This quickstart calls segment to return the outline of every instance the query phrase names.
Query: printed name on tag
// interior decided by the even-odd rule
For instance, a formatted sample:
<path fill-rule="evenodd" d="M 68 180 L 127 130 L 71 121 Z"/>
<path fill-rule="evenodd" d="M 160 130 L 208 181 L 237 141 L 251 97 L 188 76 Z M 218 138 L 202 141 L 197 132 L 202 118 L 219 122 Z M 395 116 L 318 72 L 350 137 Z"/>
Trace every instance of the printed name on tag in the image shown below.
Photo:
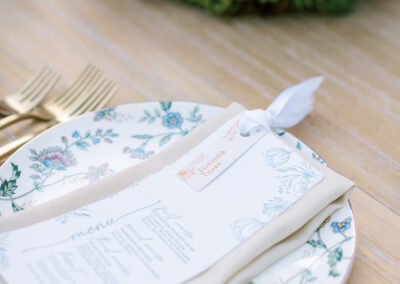
<path fill-rule="evenodd" d="M 220 127 L 203 142 L 187 154 L 184 160 L 187 161 L 177 173 L 178 178 L 185 182 L 197 191 L 201 191 L 211 182 L 215 179 L 249 149 L 262 137 L 266 134 L 262 132 L 258 132 L 250 136 L 244 137 L 240 134 L 239 126 L 240 116 L 238 115 Z"/>

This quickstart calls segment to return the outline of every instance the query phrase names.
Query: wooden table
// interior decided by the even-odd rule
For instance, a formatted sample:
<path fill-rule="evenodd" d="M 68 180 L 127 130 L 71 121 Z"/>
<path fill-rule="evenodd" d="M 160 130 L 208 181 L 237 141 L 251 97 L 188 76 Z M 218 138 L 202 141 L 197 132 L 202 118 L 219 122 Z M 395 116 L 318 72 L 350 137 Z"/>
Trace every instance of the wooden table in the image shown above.
<path fill-rule="evenodd" d="M 293 15 L 265 18 L 253 17 L 231 18 L 219 18 L 195 9 L 166 1 L 105 0 L 99 1 L 64 0 L 11 1 L 1 0 L 0 5 L 0 94 L 6 94 L 17 90 L 27 78 L 48 62 L 64 76 L 54 93 L 59 92 L 90 61 L 98 65 L 122 86 L 111 104 L 118 104 L 156 100 L 185 100 L 225 106 L 235 100 L 250 108 L 266 107 L 279 92 L 290 85 L 315 75 L 325 75 L 326 81 L 318 92 L 315 110 L 301 124 L 289 130 L 320 154 L 335 170 L 352 179 L 359 185 L 351 197 L 358 233 L 356 259 L 349 283 L 399 283 L 400 279 L 400 38 L 400 1 L 384 1 L 360 0 L 356 13 L 343 17 L 324 17 L 313 15 Z"/>

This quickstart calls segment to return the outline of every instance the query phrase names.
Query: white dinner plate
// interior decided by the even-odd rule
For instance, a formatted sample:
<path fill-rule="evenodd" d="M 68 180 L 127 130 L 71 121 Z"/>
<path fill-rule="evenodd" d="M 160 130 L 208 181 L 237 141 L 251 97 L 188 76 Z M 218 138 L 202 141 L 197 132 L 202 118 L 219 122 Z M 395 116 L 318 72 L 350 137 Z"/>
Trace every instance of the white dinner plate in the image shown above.
<path fill-rule="evenodd" d="M 119 171 L 142 161 L 155 153 L 164 146 L 184 136 L 200 124 L 217 113 L 221 108 L 208 105 L 185 102 L 149 102 L 112 107 L 82 116 L 52 128 L 28 143 L 10 157 L 0 168 L 0 214 L 4 216 L 47 201 Z M 253 280 L 254 284 L 265 283 L 344 283 L 350 273 L 355 252 L 355 226 L 351 208 L 349 203 L 329 217 L 320 227 L 308 242 L 271 266 Z M 282 138 L 322 164 L 326 165 L 324 161 L 306 145 L 285 131 L 275 130 Z M 66 222 L 71 218 L 84 218 L 91 213 L 80 209 L 56 218 L 60 222 Z M 7 246 L 0 234 L 0 268 L 7 265 Z"/>

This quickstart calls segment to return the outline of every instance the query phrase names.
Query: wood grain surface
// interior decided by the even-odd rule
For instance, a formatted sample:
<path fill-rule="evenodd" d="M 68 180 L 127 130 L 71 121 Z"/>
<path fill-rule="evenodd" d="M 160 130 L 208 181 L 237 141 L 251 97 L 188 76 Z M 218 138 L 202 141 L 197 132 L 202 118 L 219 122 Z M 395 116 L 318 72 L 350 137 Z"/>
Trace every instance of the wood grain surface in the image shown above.
<path fill-rule="evenodd" d="M 62 0 L 11 1 L 0 0 L 0 92 L 2 96 L 15 91 L 32 75 L 48 63 L 64 76 L 52 94 L 61 91 L 89 61 L 99 66 L 122 87 L 111 105 L 156 100 L 185 100 L 225 106 L 234 100 L 250 108 L 265 108 L 282 89 L 317 74 L 325 76 L 326 80 L 317 95 L 315 110 L 299 125 L 289 130 L 314 149 L 337 171 L 355 181 L 359 186 L 351 197 L 358 232 L 356 260 L 348 283 L 400 283 L 400 1 L 360 0 L 355 13 L 341 17 L 326 17 L 315 15 L 296 14 L 265 18 L 254 16 L 245 16 L 238 18 L 219 18 L 195 9 L 168 1 L 130 0 Z M 20 132 L 28 129 L 19 127 Z"/>

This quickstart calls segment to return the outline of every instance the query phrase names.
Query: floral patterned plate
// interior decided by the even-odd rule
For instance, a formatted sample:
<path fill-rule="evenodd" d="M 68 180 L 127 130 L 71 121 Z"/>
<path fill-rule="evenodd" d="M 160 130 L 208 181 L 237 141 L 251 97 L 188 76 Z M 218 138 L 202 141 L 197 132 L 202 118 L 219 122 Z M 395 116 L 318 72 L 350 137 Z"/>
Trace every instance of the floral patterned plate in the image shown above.
<path fill-rule="evenodd" d="M 220 111 L 220 107 L 183 102 L 151 102 L 107 108 L 94 113 L 90 113 L 55 127 L 45 132 L 13 154 L 0 168 L 0 214 L 4 216 L 44 202 L 107 176 L 138 163 L 152 155 L 169 143 L 184 136 L 204 121 Z M 253 284 L 266 283 L 344 283 L 351 270 L 355 249 L 355 227 L 351 208 L 349 203 L 325 221 L 307 243 L 271 266 L 253 280 Z M 278 135 L 325 166 L 324 161 L 315 153 L 295 137 L 281 130 L 277 130 Z M 92 213 L 84 209 L 79 209 L 56 218 L 58 222 L 65 223 L 71 218 L 85 218 Z M 0 234 L 0 266 L 6 259 L 7 249 Z"/>

